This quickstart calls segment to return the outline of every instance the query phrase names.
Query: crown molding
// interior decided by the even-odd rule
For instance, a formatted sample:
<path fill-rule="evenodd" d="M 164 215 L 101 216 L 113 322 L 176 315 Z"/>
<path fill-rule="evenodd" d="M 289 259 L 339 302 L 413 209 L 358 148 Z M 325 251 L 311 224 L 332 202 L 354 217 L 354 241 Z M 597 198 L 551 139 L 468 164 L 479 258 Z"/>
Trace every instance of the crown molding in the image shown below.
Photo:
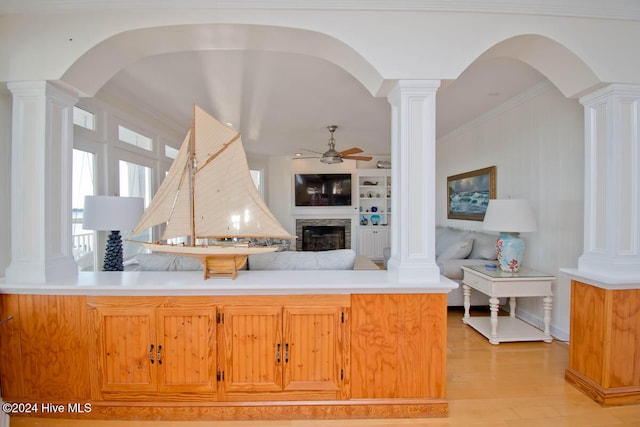
<path fill-rule="evenodd" d="M 640 20 L 640 2 L 635 0 L 461 0 L 453 2 L 449 0 L 183 0 L 179 1 L 171 0 L 3 0 L 0 4 L 0 14 L 33 13 L 66 13 L 113 9 L 241 9 L 335 11 L 426 11 L 540 15 L 625 20 Z"/>

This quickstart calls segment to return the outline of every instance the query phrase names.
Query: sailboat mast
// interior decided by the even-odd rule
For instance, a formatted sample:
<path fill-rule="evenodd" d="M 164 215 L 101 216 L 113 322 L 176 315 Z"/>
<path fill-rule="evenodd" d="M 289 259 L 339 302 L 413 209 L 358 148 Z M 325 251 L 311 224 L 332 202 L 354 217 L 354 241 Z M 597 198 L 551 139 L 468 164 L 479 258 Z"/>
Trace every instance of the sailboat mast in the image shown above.
<path fill-rule="evenodd" d="M 196 118 L 195 109 L 195 104 L 190 135 L 189 146 L 189 178 L 190 200 L 190 218 L 191 246 L 196 246 L 195 223 L 195 210 L 194 173 L 197 167 L 196 163 L 195 140 L 195 122 Z"/>

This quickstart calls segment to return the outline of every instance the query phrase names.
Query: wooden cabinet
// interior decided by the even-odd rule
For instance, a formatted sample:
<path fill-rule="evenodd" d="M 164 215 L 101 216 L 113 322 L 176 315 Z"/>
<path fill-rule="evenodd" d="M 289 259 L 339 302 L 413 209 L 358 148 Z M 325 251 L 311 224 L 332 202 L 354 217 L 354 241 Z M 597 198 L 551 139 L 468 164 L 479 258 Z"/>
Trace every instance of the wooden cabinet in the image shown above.
<path fill-rule="evenodd" d="M 348 395 L 345 386 L 348 374 L 348 342 L 349 330 L 347 326 L 348 307 L 339 306 L 258 305 L 254 306 L 230 306 L 222 308 L 223 328 L 221 352 L 222 370 L 219 375 L 223 380 L 220 397 L 229 400 L 236 400 L 345 399 Z"/>
<path fill-rule="evenodd" d="M 12 318 L 0 326 L 0 371 L 4 401 L 63 404 L 65 413 L 20 414 L 24 416 L 93 419 L 177 420 L 388 418 L 445 416 L 449 408 L 445 399 L 446 369 L 446 294 L 318 295 L 305 294 L 260 296 L 90 296 L 0 295 L 0 319 Z M 68 403 L 91 404 L 91 412 L 72 412 Z"/>
<path fill-rule="evenodd" d="M 92 392 L 93 399 L 132 399 L 141 400 L 166 397 L 173 399 L 181 395 L 188 395 L 190 399 L 210 399 L 215 395 L 217 386 L 215 373 L 216 365 L 215 307 L 199 304 L 189 305 L 189 301 L 174 302 L 166 298 L 129 298 L 125 300 L 106 297 L 89 299 L 96 336 L 93 348 L 97 376 Z"/>

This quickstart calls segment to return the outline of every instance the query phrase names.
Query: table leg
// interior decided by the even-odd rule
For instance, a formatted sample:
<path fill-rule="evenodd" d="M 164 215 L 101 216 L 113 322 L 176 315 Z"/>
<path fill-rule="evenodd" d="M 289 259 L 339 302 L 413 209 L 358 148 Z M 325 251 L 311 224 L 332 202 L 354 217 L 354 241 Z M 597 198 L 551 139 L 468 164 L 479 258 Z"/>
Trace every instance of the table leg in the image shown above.
<path fill-rule="evenodd" d="M 470 288 L 467 284 L 463 284 L 463 297 L 464 312 L 463 323 L 466 323 L 466 319 L 470 318 L 469 309 L 470 311 Z"/>
<path fill-rule="evenodd" d="M 491 297 L 489 300 L 490 304 L 490 308 L 491 316 L 490 320 L 491 326 L 491 337 L 489 340 L 490 343 L 495 345 L 499 344 L 498 336 L 497 331 L 498 321 L 499 299 L 495 297 Z"/>
<path fill-rule="evenodd" d="M 552 303 L 552 296 L 547 296 L 543 298 L 544 312 L 544 342 L 548 343 L 552 343 L 552 338 L 550 332 L 551 315 Z"/>
<path fill-rule="evenodd" d="M 516 314 L 516 297 L 510 297 L 510 317 L 514 318 L 516 317 L 515 312 Z"/>

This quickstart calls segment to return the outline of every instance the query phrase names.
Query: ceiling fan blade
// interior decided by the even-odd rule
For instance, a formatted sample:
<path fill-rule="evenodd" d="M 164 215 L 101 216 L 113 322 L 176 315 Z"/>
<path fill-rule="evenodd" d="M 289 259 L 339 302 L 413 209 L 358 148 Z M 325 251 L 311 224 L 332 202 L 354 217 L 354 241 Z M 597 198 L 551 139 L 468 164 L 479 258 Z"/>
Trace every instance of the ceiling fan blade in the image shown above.
<path fill-rule="evenodd" d="M 348 156 L 343 156 L 343 159 L 356 160 L 370 161 L 374 157 L 368 156 L 360 156 L 346 155 Z"/>
<path fill-rule="evenodd" d="M 292 160 L 307 159 L 318 159 L 321 157 L 317 156 L 296 156 L 292 158 Z"/>
<path fill-rule="evenodd" d="M 359 148 L 355 147 L 352 147 L 352 148 L 342 151 L 339 153 L 343 156 L 351 155 L 352 154 L 361 153 L 364 151 Z"/>
<path fill-rule="evenodd" d="M 305 151 L 321 155 L 323 154 L 321 152 L 313 151 L 315 150 L 311 150 L 304 148 L 299 149 L 302 151 Z"/>

